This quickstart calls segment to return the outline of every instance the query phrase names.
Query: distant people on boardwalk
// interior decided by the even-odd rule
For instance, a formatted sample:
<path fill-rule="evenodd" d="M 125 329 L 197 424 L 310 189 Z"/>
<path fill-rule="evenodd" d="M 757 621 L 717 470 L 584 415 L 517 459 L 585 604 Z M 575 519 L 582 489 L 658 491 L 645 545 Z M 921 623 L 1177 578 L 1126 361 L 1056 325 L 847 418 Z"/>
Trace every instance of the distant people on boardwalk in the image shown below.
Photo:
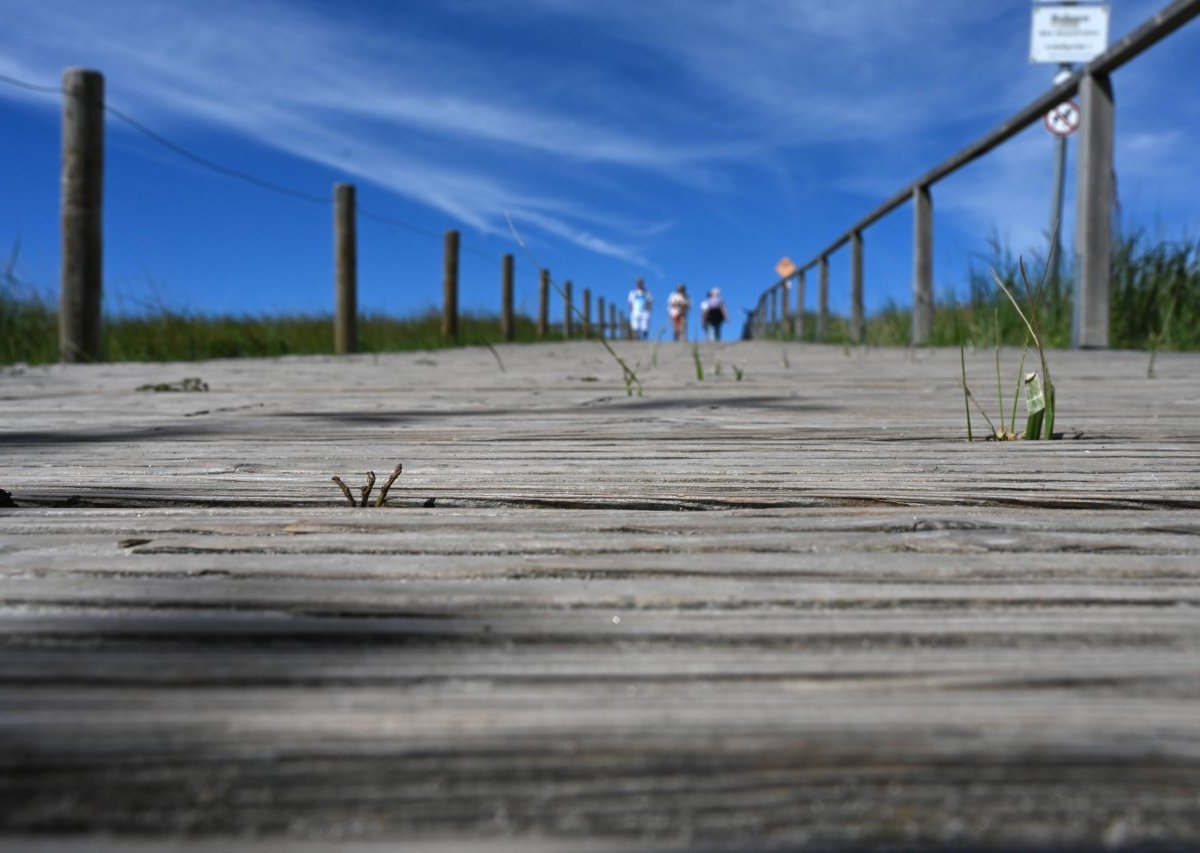
<path fill-rule="evenodd" d="M 636 340 L 647 340 L 649 336 L 650 317 L 653 304 L 653 297 L 646 287 L 643 278 L 638 278 L 634 289 L 630 291 L 628 298 L 631 333 L 632 338 Z"/>
<path fill-rule="evenodd" d="M 707 339 L 711 341 L 721 341 L 721 326 L 728 318 L 728 312 L 719 288 L 711 288 L 700 307 L 702 323 Z"/>
<path fill-rule="evenodd" d="M 691 300 L 687 294 L 685 284 L 680 283 L 670 297 L 668 303 L 668 314 L 671 319 L 675 341 L 687 341 L 687 334 L 688 315 L 691 305 Z"/>

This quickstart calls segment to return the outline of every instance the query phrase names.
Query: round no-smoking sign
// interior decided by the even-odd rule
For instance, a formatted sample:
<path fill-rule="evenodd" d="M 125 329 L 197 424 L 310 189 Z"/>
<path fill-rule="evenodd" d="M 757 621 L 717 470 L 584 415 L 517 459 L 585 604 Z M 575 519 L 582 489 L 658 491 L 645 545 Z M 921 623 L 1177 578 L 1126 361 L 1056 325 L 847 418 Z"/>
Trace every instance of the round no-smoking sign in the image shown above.
<path fill-rule="evenodd" d="M 1047 129 L 1053 134 L 1060 137 L 1068 136 L 1077 130 L 1080 124 L 1080 109 L 1074 102 L 1068 100 L 1051 109 L 1044 117 L 1044 123 Z"/>

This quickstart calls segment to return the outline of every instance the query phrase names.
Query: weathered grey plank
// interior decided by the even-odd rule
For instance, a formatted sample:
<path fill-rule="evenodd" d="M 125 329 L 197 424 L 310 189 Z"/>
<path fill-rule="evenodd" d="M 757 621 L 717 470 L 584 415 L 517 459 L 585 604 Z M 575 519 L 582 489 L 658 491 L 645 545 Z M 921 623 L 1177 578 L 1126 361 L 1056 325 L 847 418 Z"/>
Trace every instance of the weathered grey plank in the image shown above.
<path fill-rule="evenodd" d="M 1199 358 L 1163 353 L 1150 380 L 1144 353 L 1052 353 L 1065 442 L 964 444 L 957 351 L 885 352 L 757 343 L 700 348 L 706 379 L 698 382 L 690 347 L 620 345 L 645 382 L 644 397 L 628 397 L 612 362 L 597 345 L 510 346 L 485 350 L 331 359 L 34 368 L 0 374 L 0 483 L 19 505 L 0 512 L 0 847 L 82 833 L 88 842 L 179 839 L 194 847 L 234 834 L 259 850 L 330 839 L 469 849 L 498 838 L 534 849 L 697 849 L 707 845 L 1109 845 L 1188 843 L 1200 834 L 1200 519 Z M 388 469 L 406 463 L 387 509 L 347 508 L 328 477 Z M 975 393 L 995 411 L 992 353 L 969 354 Z M 209 393 L 146 394 L 137 386 L 200 375 Z"/>

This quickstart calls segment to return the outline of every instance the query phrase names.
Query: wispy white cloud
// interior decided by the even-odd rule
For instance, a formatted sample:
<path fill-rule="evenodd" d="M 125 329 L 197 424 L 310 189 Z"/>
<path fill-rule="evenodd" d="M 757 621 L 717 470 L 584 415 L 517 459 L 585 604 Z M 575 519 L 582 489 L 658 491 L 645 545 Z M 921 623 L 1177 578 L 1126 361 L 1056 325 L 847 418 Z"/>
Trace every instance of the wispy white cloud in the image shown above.
<path fill-rule="evenodd" d="M 86 3 L 23 4 L 23 34 L 2 66 L 15 76 L 54 81 L 64 65 L 88 64 L 106 71 L 110 101 L 151 121 L 220 126 L 310 160 L 343 169 L 448 214 L 484 232 L 498 233 L 504 210 L 524 210 L 526 221 L 561 239 L 603 255 L 645 264 L 639 250 L 593 233 L 606 222 L 562 192 L 555 194 L 532 158 L 547 156 L 561 168 L 591 163 L 652 172 L 682 181 L 703 181 L 702 163 L 713 156 L 685 140 L 656 144 L 646 135 L 626 132 L 566 110 L 542 110 L 526 96 L 505 95 L 501 86 L 480 83 L 482 61 L 472 56 L 469 46 L 430 37 L 384 38 L 350 22 L 335 20 L 292 4 L 210 4 L 200 7 L 115 1 L 100 9 Z M 486 167 L 478 149 L 480 145 L 501 146 L 488 152 Z"/>
<path fill-rule="evenodd" d="M 176 134 L 215 126 L 377 184 L 489 234 L 503 233 L 505 211 L 549 237 L 625 263 L 652 267 L 653 242 L 676 216 L 656 199 L 665 185 L 719 198 L 736 196 L 747 173 L 783 186 L 808 182 L 805 160 L 814 149 L 852 146 L 865 163 L 836 185 L 870 196 L 886 196 L 915 175 L 897 173 L 900 164 L 947 156 L 928 142 L 952 127 L 964 143 L 1040 91 L 1045 70 L 1024 63 L 1026 33 L 1003 4 L 890 0 L 605 0 L 429 0 L 423 3 L 326 5 L 292 0 L 173 2 L 166 0 L 0 0 L 10 39 L 0 53 L 0 74 L 55 82 L 66 65 L 91 65 L 107 72 L 111 102 Z M 939 206 L 985 225 L 1014 222 L 1013 243 L 1035 242 L 1046 216 L 1046 176 L 1029 164 L 1048 161 L 1033 142 L 1020 138 L 939 190 Z M 1124 142 L 1142 174 L 1163 166 L 1184 142 L 1149 136 Z M 1158 0 L 1128 0 L 1142 10 Z"/>

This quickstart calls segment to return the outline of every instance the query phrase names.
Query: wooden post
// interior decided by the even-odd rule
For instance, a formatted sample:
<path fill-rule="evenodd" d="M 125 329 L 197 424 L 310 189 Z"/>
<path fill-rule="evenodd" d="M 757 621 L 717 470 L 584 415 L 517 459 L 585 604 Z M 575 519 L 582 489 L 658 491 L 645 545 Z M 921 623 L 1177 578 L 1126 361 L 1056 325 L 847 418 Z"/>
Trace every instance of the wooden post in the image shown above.
<path fill-rule="evenodd" d="M 458 326 L 459 231 L 449 230 L 445 233 L 444 244 L 443 311 L 442 328 L 442 336 L 444 340 L 457 341 L 459 333 Z"/>
<path fill-rule="evenodd" d="M 599 338 L 604 339 L 607 333 L 606 318 L 606 302 L 603 296 L 597 298 L 597 318 L 598 334 Z"/>
<path fill-rule="evenodd" d="M 798 340 L 805 340 L 805 305 L 806 271 L 802 269 L 796 273 L 796 307 L 793 322 L 793 335 Z"/>
<path fill-rule="evenodd" d="M 563 286 L 564 309 L 563 322 L 562 326 L 564 339 L 569 340 L 573 337 L 573 318 L 572 289 L 572 283 L 569 279 L 564 281 Z"/>
<path fill-rule="evenodd" d="M 101 358 L 102 214 L 104 156 L 104 78 L 99 72 L 71 67 L 65 72 L 61 161 L 61 264 L 59 330 L 60 360 L 65 363 L 97 361 Z"/>
<path fill-rule="evenodd" d="M 537 337 L 542 338 L 547 337 L 549 329 L 549 303 L 550 273 L 548 269 L 542 268 L 539 274 L 539 308 L 537 328 Z"/>
<path fill-rule="evenodd" d="M 513 299 L 514 258 L 512 254 L 505 254 L 502 259 L 501 312 L 500 322 L 502 339 L 507 342 L 512 342 L 515 338 L 515 328 L 513 308 Z"/>
<path fill-rule="evenodd" d="M 584 339 L 590 339 L 592 335 L 591 310 L 591 294 L 590 289 L 584 288 L 582 294 L 583 309 L 582 316 L 582 335 Z"/>
<path fill-rule="evenodd" d="M 933 326 L 933 243 L 932 200 L 929 185 L 913 187 L 913 220 L 914 224 L 913 251 L 913 298 L 911 340 L 914 345 L 925 345 L 929 343 Z"/>
<path fill-rule="evenodd" d="M 827 255 L 821 255 L 819 263 L 819 280 L 818 313 L 816 327 L 816 339 L 824 342 L 828 329 L 829 303 L 828 299 L 829 289 L 829 260 Z"/>
<path fill-rule="evenodd" d="M 1114 102 L 1111 81 L 1107 74 L 1085 74 L 1079 83 L 1081 123 L 1077 162 L 1076 236 L 1075 240 L 1076 272 L 1072 342 L 1076 348 L 1108 347 L 1109 343 L 1109 286 L 1111 274 L 1111 219 L 1114 198 L 1113 157 Z"/>
<path fill-rule="evenodd" d="M 785 279 L 778 284 L 779 304 L 779 319 L 780 325 L 779 334 L 781 338 L 786 338 L 791 336 L 791 306 L 789 297 L 790 295 L 790 279 Z"/>
<path fill-rule="evenodd" d="M 861 231 L 854 231 L 851 237 L 852 256 L 851 261 L 851 289 L 850 338 L 853 343 L 862 343 L 865 337 L 865 328 L 863 298 L 863 244 Z"/>
<path fill-rule="evenodd" d="M 335 274 L 335 354 L 347 354 L 356 352 L 357 346 L 356 323 L 357 314 L 356 285 L 356 247 L 355 186 L 347 183 L 334 184 Z"/>
<path fill-rule="evenodd" d="M 618 315 L 616 303 L 610 303 L 609 310 L 610 335 L 612 338 L 619 339 L 623 338 L 622 329 L 618 321 Z"/>

